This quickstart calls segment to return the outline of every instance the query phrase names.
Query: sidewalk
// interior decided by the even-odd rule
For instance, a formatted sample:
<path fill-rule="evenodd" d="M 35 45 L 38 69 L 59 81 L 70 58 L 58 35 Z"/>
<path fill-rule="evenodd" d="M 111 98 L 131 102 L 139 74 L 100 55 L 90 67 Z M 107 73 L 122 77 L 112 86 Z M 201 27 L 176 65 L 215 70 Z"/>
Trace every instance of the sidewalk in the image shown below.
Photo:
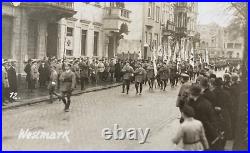
<path fill-rule="evenodd" d="M 49 99 L 49 93 L 47 88 L 37 88 L 39 89 L 35 89 L 33 93 L 30 93 L 28 89 L 24 89 L 18 92 L 16 102 L 10 103 L 9 102 L 6 106 L 2 106 L 2 107 L 3 110 L 28 105 L 46 101 L 50 100 Z M 72 96 L 77 95 L 85 93 L 97 91 L 106 89 L 119 86 L 122 84 L 120 82 L 116 83 L 110 83 L 106 82 L 99 85 L 88 85 L 85 90 L 80 90 L 80 85 L 77 85 L 77 88 L 73 91 Z M 54 100 L 57 99 L 55 96 Z M 58 91 L 57 91 L 58 93 L 60 92 Z"/>

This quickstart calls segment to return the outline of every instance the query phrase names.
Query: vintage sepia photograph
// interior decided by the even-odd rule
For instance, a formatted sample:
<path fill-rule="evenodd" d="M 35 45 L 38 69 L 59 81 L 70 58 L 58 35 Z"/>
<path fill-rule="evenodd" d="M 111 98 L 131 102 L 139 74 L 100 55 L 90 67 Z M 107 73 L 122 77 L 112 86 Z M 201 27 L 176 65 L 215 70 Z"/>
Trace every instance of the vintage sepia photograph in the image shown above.
<path fill-rule="evenodd" d="M 2 151 L 114 151 L 145 151 L 248 151 L 248 2 L 148 2 L 2 2 Z"/>

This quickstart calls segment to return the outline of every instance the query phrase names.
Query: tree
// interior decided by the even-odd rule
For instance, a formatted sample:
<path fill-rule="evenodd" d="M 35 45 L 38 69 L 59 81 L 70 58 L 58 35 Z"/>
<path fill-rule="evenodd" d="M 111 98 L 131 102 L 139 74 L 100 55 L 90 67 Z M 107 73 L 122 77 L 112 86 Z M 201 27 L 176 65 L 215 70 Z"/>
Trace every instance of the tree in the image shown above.
<path fill-rule="evenodd" d="M 244 50 L 243 57 L 242 67 L 241 88 L 241 95 L 239 101 L 239 105 L 236 124 L 236 132 L 234 143 L 233 150 L 248 150 L 248 102 L 247 98 L 248 94 L 248 86 L 247 88 L 248 80 L 248 74 L 247 76 L 248 68 L 248 31 L 247 27 L 248 19 L 248 3 L 246 2 L 232 2 L 230 7 L 234 12 L 234 21 L 236 21 L 229 26 L 229 30 L 238 31 L 238 35 L 243 35 L 244 41 L 244 47 L 243 52 Z"/>

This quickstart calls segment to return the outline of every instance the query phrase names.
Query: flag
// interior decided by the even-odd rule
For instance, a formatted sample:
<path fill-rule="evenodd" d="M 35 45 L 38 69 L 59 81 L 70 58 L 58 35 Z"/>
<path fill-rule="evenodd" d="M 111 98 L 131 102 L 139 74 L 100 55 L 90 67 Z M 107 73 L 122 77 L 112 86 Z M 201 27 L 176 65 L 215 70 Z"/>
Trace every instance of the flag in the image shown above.
<path fill-rule="evenodd" d="M 139 51 L 138 55 L 139 55 L 138 59 L 142 59 L 141 51 Z"/>
<path fill-rule="evenodd" d="M 157 68 L 155 59 L 153 59 L 154 74 L 156 77 L 157 74 Z"/>
<path fill-rule="evenodd" d="M 190 59 L 190 66 L 191 64 L 194 68 L 194 51 L 192 46 L 191 50 Z"/>

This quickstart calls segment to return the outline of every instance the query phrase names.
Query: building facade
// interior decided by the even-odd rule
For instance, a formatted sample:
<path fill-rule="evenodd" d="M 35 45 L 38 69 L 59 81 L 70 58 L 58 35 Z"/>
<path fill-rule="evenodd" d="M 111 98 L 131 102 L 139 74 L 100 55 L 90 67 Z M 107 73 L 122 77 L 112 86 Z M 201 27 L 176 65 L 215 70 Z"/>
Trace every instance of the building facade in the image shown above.
<path fill-rule="evenodd" d="M 224 30 L 224 52 L 225 58 L 232 59 L 242 59 L 243 57 L 243 41 L 244 43 L 243 37 L 231 37 L 230 35 L 230 31 L 226 30 L 226 27 Z"/>
<path fill-rule="evenodd" d="M 217 61 L 219 61 L 227 59 L 240 59 L 242 58 L 243 48 L 243 38 L 239 37 L 238 38 L 234 38 L 230 37 L 230 31 L 228 31 L 226 27 L 222 27 L 215 23 L 211 23 L 207 25 L 200 25 L 198 26 L 198 30 L 200 34 L 200 45 L 199 52 L 203 60 L 207 55 L 208 57 L 210 62 L 213 63 Z"/>
<path fill-rule="evenodd" d="M 111 58 L 115 57 L 122 58 L 126 55 L 130 58 L 133 54 L 137 58 L 150 59 L 154 58 L 169 59 L 174 56 L 178 55 L 182 59 L 189 59 L 190 52 L 192 47 L 192 39 L 196 32 L 197 12 L 197 3 L 143 2 L 144 3 L 136 2 L 94 2 L 54 3 L 50 2 L 36 3 L 27 3 L 23 2 L 14 7 L 13 3 L 2 3 L 3 9 L 3 24 L 2 28 L 3 34 L 3 58 L 14 59 L 18 62 L 17 73 L 23 73 L 25 62 L 29 59 L 42 59 L 45 57 L 69 58 L 74 57 L 105 58 Z M 173 48 L 176 35 L 179 33 L 181 28 L 183 36 L 179 39 L 181 43 L 178 47 Z"/>
<path fill-rule="evenodd" d="M 166 44 L 162 42 L 162 36 L 163 38 L 162 30 L 167 24 L 168 20 L 173 22 L 174 18 L 174 12 L 173 3 L 151 2 L 135 3 L 131 3 L 127 2 L 125 4 L 128 9 L 132 11 L 130 17 L 131 21 L 132 21 L 129 25 L 129 33 L 120 41 L 120 45 L 118 48 L 118 54 L 134 54 L 138 55 L 137 57 L 144 59 L 149 59 L 161 57 L 167 54 L 167 47 L 162 47 L 165 45 L 167 46 L 167 42 Z"/>
<path fill-rule="evenodd" d="M 42 59 L 45 57 L 54 57 L 61 58 L 65 57 L 69 58 L 74 57 L 79 57 L 83 56 L 93 58 L 110 57 L 114 57 L 117 51 L 119 41 L 124 33 L 128 33 L 128 25 L 131 21 L 129 19 L 130 10 L 125 9 L 124 3 L 108 3 L 86 2 L 64 3 L 54 3 L 50 2 L 34 3 L 27 3 L 21 2 L 18 6 L 14 6 L 13 3 L 2 3 L 2 19 L 3 24 L 2 28 L 3 34 L 3 59 L 13 59 L 17 61 L 17 72 L 24 74 L 23 70 L 26 62 L 30 59 Z"/>
<path fill-rule="evenodd" d="M 29 58 L 33 59 L 42 58 L 48 54 L 52 54 L 57 51 L 57 45 L 50 45 L 53 44 L 57 44 L 58 35 L 56 35 L 57 31 L 57 23 L 61 18 L 73 16 L 76 13 L 73 8 L 74 4 L 72 3 L 55 3 L 46 2 L 42 3 L 22 3 L 18 6 L 15 6 L 11 3 L 2 3 L 2 21 L 3 25 L 2 28 L 3 36 L 2 51 L 2 55 L 4 59 L 15 59 L 17 62 L 17 73 L 23 73 L 24 66 L 24 62 L 28 60 Z M 49 41 L 53 39 L 53 42 Z"/>

